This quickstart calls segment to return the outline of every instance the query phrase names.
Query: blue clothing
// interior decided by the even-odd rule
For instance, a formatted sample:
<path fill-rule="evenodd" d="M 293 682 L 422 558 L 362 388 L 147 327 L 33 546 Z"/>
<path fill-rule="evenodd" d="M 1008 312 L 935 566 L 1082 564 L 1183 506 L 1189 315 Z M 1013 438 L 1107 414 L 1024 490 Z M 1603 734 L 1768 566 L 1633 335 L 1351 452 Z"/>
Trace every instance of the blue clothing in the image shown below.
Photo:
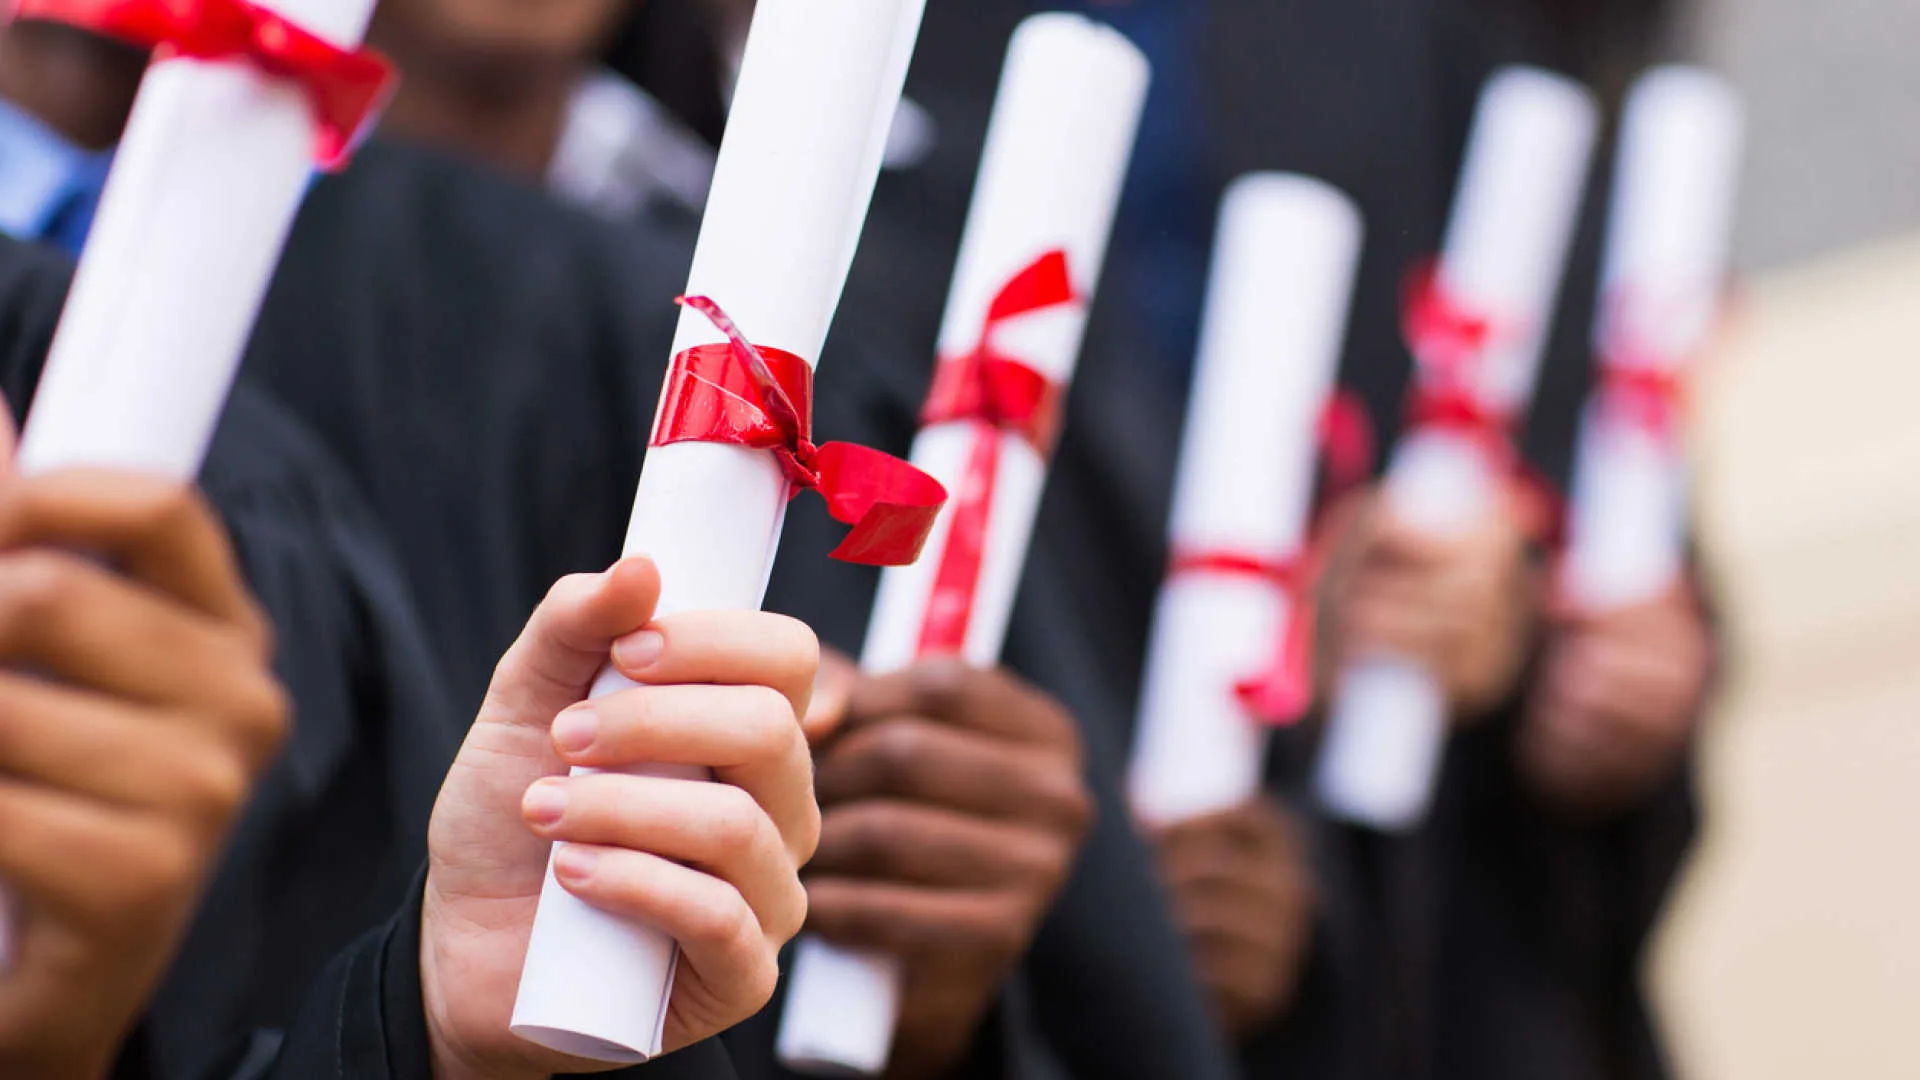
<path fill-rule="evenodd" d="M 85 151 L 15 106 L 0 99 L 0 230 L 18 239 L 48 243 L 77 255 L 83 245 L 99 205 L 112 157 L 111 151 Z"/>
<path fill-rule="evenodd" d="M 1037 7 L 1059 7 L 1084 13 L 1112 25 L 1141 49 L 1153 66 L 1153 78 L 1143 114 L 1137 147 L 1123 194 L 1104 290 L 1126 309 L 1140 313 L 1162 377 L 1176 390 L 1185 387 L 1196 343 L 1212 238 L 1217 186 L 1211 178 L 1201 45 L 1207 5 L 1204 0 L 1057 0 Z"/>

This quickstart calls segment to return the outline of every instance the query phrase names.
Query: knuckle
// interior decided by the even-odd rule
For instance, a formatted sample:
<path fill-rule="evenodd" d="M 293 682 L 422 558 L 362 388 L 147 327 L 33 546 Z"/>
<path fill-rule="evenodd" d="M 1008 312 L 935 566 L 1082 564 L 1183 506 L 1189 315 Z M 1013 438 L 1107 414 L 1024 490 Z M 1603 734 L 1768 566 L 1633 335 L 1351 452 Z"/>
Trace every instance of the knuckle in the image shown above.
<path fill-rule="evenodd" d="M 147 910 L 172 902 L 198 873 L 199 859 L 194 845 L 177 833 L 166 831 L 147 838 L 141 843 L 127 846 L 122 854 L 121 871 L 114 875 L 124 900 L 130 907 Z"/>
<path fill-rule="evenodd" d="M 750 728 L 756 757 L 781 757 L 793 748 L 801 734 L 794 709 L 790 700 L 778 690 L 768 686 L 755 685 L 738 689 L 744 695 L 743 722 Z"/>
<path fill-rule="evenodd" d="M 224 824 L 241 806 L 250 792 L 250 771 L 237 759 L 225 753 L 200 754 L 191 759 L 192 764 L 184 768 L 179 779 L 179 790 L 186 804 L 195 817 L 209 824 Z"/>
<path fill-rule="evenodd" d="M 923 662 L 912 671 L 916 695 L 925 709 L 937 716 L 950 716 L 960 711 L 965 701 L 969 679 L 977 676 L 956 659 L 942 658 Z"/>
<path fill-rule="evenodd" d="M 711 949 L 723 949 L 737 946 L 745 942 L 761 940 L 758 921 L 751 909 L 737 892 L 728 887 L 725 899 L 721 902 L 701 906 L 690 918 L 689 932 L 695 939 Z"/>
<path fill-rule="evenodd" d="M 767 821 L 758 804 L 742 789 L 727 787 L 722 791 L 711 826 L 711 835 L 716 861 L 732 863 L 749 858 L 758 850 Z"/>
<path fill-rule="evenodd" d="M 796 865 L 806 865 L 817 852 L 821 841 L 823 828 L 823 817 L 817 801 L 808 798 L 801 810 L 801 815 L 794 832 L 788 841 Z"/>
<path fill-rule="evenodd" d="M 6 561 L 0 575 L 0 603 L 5 609 L 0 616 L 10 631 L 18 632 L 60 614 L 65 602 L 70 602 L 79 571 L 77 563 L 69 556 L 45 550 L 26 551 Z"/>
<path fill-rule="evenodd" d="M 272 621 L 258 601 L 249 597 L 234 618 L 235 631 L 244 647 L 253 657 L 268 661 L 278 654 L 278 635 Z"/>
<path fill-rule="evenodd" d="M 920 725 L 902 721 L 888 721 L 875 726 L 870 737 L 870 748 L 878 768 L 888 777 L 912 776 L 929 750 L 929 736 Z"/>
<path fill-rule="evenodd" d="M 770 1003 L 777 989 L 780 978 L 778 962 L 771 949 L 763 947 L 759 950 L 760 955 L 756 957 L 742 990 L 743 1004 L 749 1006 L 749 1014 L 758 1012 Z"/>
<path fill-rule="evenodd" d="M 808 912 L 808 899 L 806 890 L 795 874 L 783 886 L 784 898 L 770 924 L 765 927 L 765 933 L 773 941 L 782 944 L 798 935 L 805 924 Z"/>
<path fill-rule="evenodd" d="M 292 732 L 294 705 L 290 693 L 277 679 L 263 671 L 245 683 L 239 692 L 238 731 L 249 760 L 256 763 L 268 760 L 277 753 Z"/>

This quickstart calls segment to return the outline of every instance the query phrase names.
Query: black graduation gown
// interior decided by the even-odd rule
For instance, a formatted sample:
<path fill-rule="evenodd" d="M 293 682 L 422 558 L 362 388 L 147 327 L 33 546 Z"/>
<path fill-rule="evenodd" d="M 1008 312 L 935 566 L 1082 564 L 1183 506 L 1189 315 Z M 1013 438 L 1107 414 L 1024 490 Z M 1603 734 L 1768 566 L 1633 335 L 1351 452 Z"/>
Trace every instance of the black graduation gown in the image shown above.
<path fill-rule="evenodd" d="M 294 1014 L 309 981 L 329 957 L 400 906 L 423 855 L 425 822 L 442 773 L 460 738 L 386 543 L 341 473 L 291 417 L 257 390 L 242 385 L 233 396 L 209 453 L 201 484 L 232 536 L 247 581 L 276 626 L 276 668 L 294 703 L 295 723 L 288 747 L 263 780 L 238 826 L 202 909 L 149 1013 L 123 1055 L 122 1076 L 195 1076 L 230 1054 L 251 1028 L 281 1025 Z M 17 411 L 30 400 L 64 296 L 69 267 L 56 253 L 0 240 L 0 382 Z"/>

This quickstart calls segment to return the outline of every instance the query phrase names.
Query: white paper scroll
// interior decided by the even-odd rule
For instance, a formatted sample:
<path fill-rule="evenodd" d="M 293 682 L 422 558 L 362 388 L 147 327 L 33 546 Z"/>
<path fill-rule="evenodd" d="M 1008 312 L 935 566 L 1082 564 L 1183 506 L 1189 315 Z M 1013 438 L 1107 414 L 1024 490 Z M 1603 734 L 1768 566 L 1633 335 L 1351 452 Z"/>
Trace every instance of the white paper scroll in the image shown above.
<path fill-rule="evenodd" d="M 1362 217 L 1347 196 L 1317 180 L 1289 174 L 1254 174 L 1236 182 L 1223 201 L 1208 302 L 1176 485 L 1169 539 L 1174 551 L 1241 553 L 1272 562 L 1296 557 L 1308 539 L 1318 456 L 1317 421 L 1334 385 L 1348 322 L 1363 233 Z M 1235 807 L 1260 791 L 1269 729 L 1246 712 L 1235 692 L 1236 684 L 1272 663 L 1282 633 L 1297 614 L 1275 586 L 1247 578 L 1192 571 L 1169 579 L 1160 594 L 1144 676 L 1139 726 L 1129 777 L 1130 804 L 1151 825 L 1172 823 Z"/>
<path fill-rule="evenodd" d="M 1659 68 L 1636 84 L 1625 109 L 1595 348 L 1602 367 L 1646 367 L 1663 377 L 1677 377 L 1704 350 L 1718 322 L 1728 265 L 1744 132 L 1743 110 L 1735 91 L 1722 79 L 1695 68 Z M 1585 418 L 1572 490 L 1570 530 L 1564 582 L 1570 599 L 1587 610 L 1609 610 L 1653 600 L 1682 576 L 1686 538 L 1686 479 L 1681 447 L 1675 439 L 1610 415 L 1602 405 L 1593 405 Z"/>
<path fill-rule="evenodd" d="M 762 0 L 757 6 L 687 290 L 716 299 L 755 342 L 816 360 L 824 344 L 878 174 L 885 123 L 898 97 L 925 0 Z M 689 442 L 651 450 L 646 458 L 625 550 L 655 560 L 663 582 L 658 613 L 759 608 L 787 507 L 787 484 L 773 455 L 736 447 Z M 579 1057 L 633 1063 L 659 1054 L 677 957 L 676 943 L 659 931 L 599 912 L 566 892 L 548 872 L 511 1026 L 523 1038 Z M 673 352 L 724 340 L 703 317 L 689 310 L 680 321 Z M 593 689 L 597 698 L 632 685 L 609 669 Z M 689 775 L 685 770 L 655 769 L 654 775 Z"/>
<path fill-rule="evenodd" d="M 940 340 L 941 356 L 963 355 L 977 345 L 993 297 L 1010 279 L 1048 252 L 1064 249 L 1078 295 L 1089 299 L 1099 279 L 1150 76 L 1146 58 L 1118 32 L 1075 14 L 1045 14 L 1026 19 L 1013 36 L 986 143 L 979 179 L 959 255 Z M 891 1049 L 901 990 L 901 966 L 890 956 L 841 949 L 809 936 L 799 942 L 776 1049 L 782 1062 L 796 1070 L 833 1075 L 876 1075 L 884 1069 Z M 984 556 L 964 650 L 966 661 L 982 668 L 997 665 L 1040 502 L 1047 463 L 1028 441 L 1003 433 Z M 885 572 L 861 661 L 869 672 L 895 671 L 912 664 L 955 507 L 948 504 L 918 564 Z M 1071 379 L 1085 331 L 1086 302 L 1021 316 L 998 329 L 993 344 L 1063 386 Z M 916 440 L 912 460 L 960 497 L 959 485 L 977 426 L 964 422 L 927 427 Z"/>
<path fill-rule="evenodd" d="M 1477 376 L 1478 397 L 1494 409 L 1519 415 L 1531 399 L 1580 208 L 1599 120 L 1593 96 L 1575 82 L 1537 70 L 1513 67 L 1494 76 L 1483 93 L 1437 275 L 1445 290 L 1469 309 L 1492 317 L 1496 329 Z M 1447 703 L 1430 674 L 1402 657 L 1363 657 L 1341 675 L 1315 780 L 1321 803 L 1336 817 L 1386 830 L 1407 830 L 1423 820 L 1431 800 L 1447 732 Z M 1390 506 L 1403 520 L 1437 535 L 1459 534 L 1487 511 L 1498 490 L 1484 455 L 1470 439 L 1443 432 L 1418 432 L 1397 448 L 1386 484 Z"/>
<path fill-rule="evenodd" d="M 189 483 L 198 473 L 314 166 L 315 122 L 303 91 L 242 61 L 214 63 L 177 59 L 154 65 L 142 81 L 22 436 L 18 467 L 28 474 L 79 466 L 141 470 Z M 263 4 L 337 46 L 357 47 L 373 10 L 373 0 L 271 0 Z M 0 915 L 0 966 L 4 966 L 8 920 Z"/>

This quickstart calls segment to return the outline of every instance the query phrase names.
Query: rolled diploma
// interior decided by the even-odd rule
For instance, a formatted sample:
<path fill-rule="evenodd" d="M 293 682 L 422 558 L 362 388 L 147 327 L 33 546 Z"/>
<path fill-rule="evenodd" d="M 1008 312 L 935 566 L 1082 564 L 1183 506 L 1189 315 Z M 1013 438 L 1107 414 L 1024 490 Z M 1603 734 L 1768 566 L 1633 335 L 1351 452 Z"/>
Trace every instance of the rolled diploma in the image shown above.
<path fill-rule="evenodd" d="M 906 69 L 899 52 L 916 31 L 925 0 L 764 0 L 757 6 L 687 290 L 715 298 L 756 342 L 816 360 L 824 343 L 880 167 L 875 131 L 897 100 Z M 735 447 L 686 442 L 652 449 L 646 458 L 624 550 L 653 558 L 663 579 L 658 616 L 698 610 L 753 610 L 761 605 L 785 512 L 788 486 L 772 454 Z M 678 948 L 664 933 L 594 910 L 561 888 L 548 869 L 510 1029 L 535 1043 L 583 1058 L 624 1063 L 643 1061 L 660 1053 Z M 673 353 L 724 340 L 700 315 L 688 311 L 679 322 Z M 596 699 L 634 685 L 609 668 L 592 688 Z M 706 779 L 704 771 L 656 767 L 647 774 Z"/>
<path fill-rule="evenodd" d="M 1578 216 L 1598 124 L 1598 110 L 1590 93 L 1571 80 L 1529 68 L 1508 68 L 1495 75 L 1483 93 L 1438 271 L 1447 291 L 1472 310 L 1495 319 L 1495 340 L 1482 361 L 1479 395 L 1495 408 L 1518 412 L 1531 399 Z M 1406 830 L 1422 821 L 1431 801 L 1447 730 L 1447 702 L 1432 675 L 1405 658 L 1383 655 L 1359 659 L 1341 674 L 1315 779 L 1319 799 L 1333 816 L 1384 830 Z M 1385 486 L 1394 513 L 1416 527 L 1438 536 L 1461 535 L 1489 510 L 1501 484 L 1471 440 L 1445 432 L 1414 432 L 1396 451 Z"/>
<path fill-rule="evenodd" d="M 191 483 L 200 468 L 313 168 L 314 121 L 303 91 L 246 63 L 174 59 L 152 65 L 142 81 L 24 430 L 17 466 L 26 474 L 79 466 L 140 470 Z M 373 0 L 275 0 L 263 4 L 338 46 L 358 47 L 373 9 Z M 10 920 L 0 909 L 0 969 L 11 961 Z"/>
<path fill-rule="evenodd" d="M 1631 93 L 1624 113 L 1614 215 L 1609 235 L 1595 350 L 1607 363 L 1608 319 L 1625 315 L 1650 349 L 1627 360 L 1665 365 L 1687 364 L 1704 350 L 1718 320 L 1723 283 L 1727 273 L 1744 131 L 1743 109 L 1734 90 L 1720 78 L 1695 68 L 1667 67 L 1645 76 Z M 1586 609 L 1605 611 L 1652 600 L 1668 590 L 1683 572 L 1686 538 L 1686 475 L 1678 447 L 1638 426 L 1610 422 L 1599 409 L 1588 408 L 1573 483 L 1565 585 L 1571 599 Z"/>
<path fill-rule="evenodd" d="M 1334 385 L 1347 327 L 1363 232 L 1359 211 L 1345 195 L 1321 181 L 1291 174 L 1253 174 L 1235 182 L 1223 202 L 1208 305 L 1179 466 L 1169 538 L 1173 551 L 1234 552 L 1277 561 L 1297 555 L 1308 539 L 1318 453 L 1317 418 Z M 1259 792 L 1269 730 L 1239 703 L 1235 684 L 1270 664 L 1283 630 L 1295 614 L 1279 591 L 1265 583 L 1205 573 L 1171 577 L 1161 590 L 1145 668 L 1139 725 L 1129 779 L 1130 802 L 1136 814 L 1151 824 L 1170 824 L 1237 806 Z"/>
<path fill-rule="evenodd" d="M 1009 279 L 1047 251 L 1065 248 L 1078 295 L 1089 297 L 1099 277 L 1150 78 L 1146 58 L 1118 32 L 1075 14 L 1044 14 L 1026 19 L 1012 38 L 939 341 L 941 356 L 961 355 L 976 345 L 989 303 Z M 880 1073 L 887 1063 L 899 1007 L 902 973 L 898 960 L 872 951 L 843 949 L 808 935 L 798 943 L 776 1049 L 781 1061 L 796 1070 L 837 1075 Z M 964 652 L 965 661 L 980 668 L 997 665 L 1041 498 L 1047 464 L 1025 439 L 1004 433 L 988 536 Z M 898 670 L 914 662 L 928 601 L 952 518 L 952 505 L 941 516 L 920 561 L 883 574 L 862 658 L 863 669 L 876 674 Z M 994 342 L 1062 385 L 1071 379 L 1085 331 L 1086 304 L 1030 314 L 1003 327 Z M 956 494 L 974 436 L 974 424 L 953 422 L 924 429 L 916 439 L 911 459 Z"/>

